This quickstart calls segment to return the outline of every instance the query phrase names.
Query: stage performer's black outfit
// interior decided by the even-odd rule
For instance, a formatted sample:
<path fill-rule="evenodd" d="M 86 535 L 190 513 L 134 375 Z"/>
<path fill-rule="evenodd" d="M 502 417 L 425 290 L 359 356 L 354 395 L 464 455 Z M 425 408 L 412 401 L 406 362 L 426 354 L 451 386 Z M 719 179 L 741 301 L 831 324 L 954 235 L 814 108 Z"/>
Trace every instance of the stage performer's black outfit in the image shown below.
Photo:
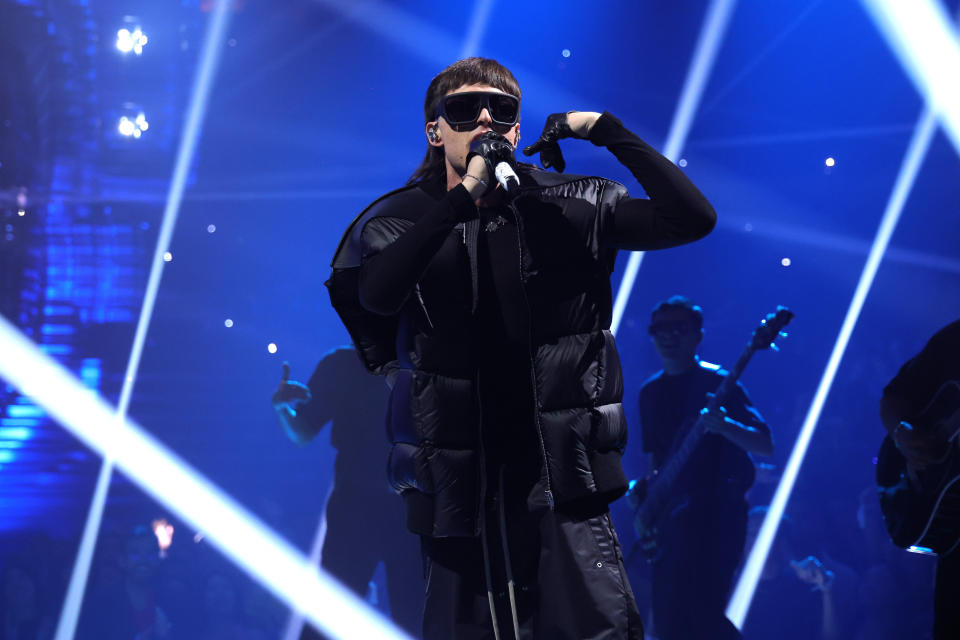
<path fill-rule="evenodd" d="M 920 353 L 905 363 L 884 389 L 883 396 L 894 396 L 905 401 L 909 413 L 898 417 L 910 424 L 925 408 L 944 384 L 953 381 L 960 382 L 960 321 L 956 321 L 937 332 L 928 342 Z M 960 551 L 954 550 L 950 554 L 938 557 L 934 604 L 934 640 L 955 640 L 960 637 Z"/>
<path fill-rule="evenodd" d="M 610 326 L 612 302 L 610 276 L 618 249 L 660 249 L 690 242 L 706 235 L 716 223 L 714 210 L 680 170 L 606 113 L 594 125 L 589 140 L 612 151 L 643 185 L 651 199 L 631 199 L 622 185 L 602 178 L 549 173 L 525 164 L 519 167 L 521 192 L 512 203 L 479 210 L 462 184 L 447 192 L 443 183 L 418 183 L 382 197 L 358 217 L 340 244 L 328 284 L 333 302 L 370 370 L 395 373 L 389 428 L 393 444 L 389 466 L 390 481 L 406 502 L 408 528 L 422 536 L 428 581 L 423 635 L 429 640 L 492 638 L 495 623 L 504 639 L 513 637 L 507 571 L 516 583 L 516 608 L 521 637 L 543 639 L 642 638 L 641 625 L 606 506 L 627 489 L 620 458 L 626 444 L 620 365 Z"/>
<path fill-rule="evenodd" d="M 659 553 L 652 567 L 653 623 L 659 640 L 722 640 L 741 637 L 724 613 L 733 577 L 745 545 L 747 520 L 747 505 L 744 494 L 753 483 L 755 472 L 750 455 L 722 435 L 706 432 L 679 476 L 665 511 L 667 515 L 659 528 L 658 545 Z M 643 450 L 652 455 L 655 468 L 659 468 L 695 421 L 707 401 L 706 395 L 718 388 L 727 372 L 717 366 L 698 360 L 696 365 L 683 374 L 667 375 L 661 370 L 644 384 L 639 395 Z M 739 422 L 769 433 L 769 429 L 753 406 L 739 382 L 724 403 L 728 415 Z"/>

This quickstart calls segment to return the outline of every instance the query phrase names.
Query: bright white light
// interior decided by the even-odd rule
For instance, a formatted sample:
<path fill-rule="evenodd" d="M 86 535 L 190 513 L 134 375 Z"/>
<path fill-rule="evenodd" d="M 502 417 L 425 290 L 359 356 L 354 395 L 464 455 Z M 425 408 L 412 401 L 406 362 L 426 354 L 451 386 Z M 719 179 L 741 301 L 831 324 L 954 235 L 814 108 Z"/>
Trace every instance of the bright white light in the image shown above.
<path fill-rule="evenodd" d="M 955 29 L 942 3 L 935 0 L 862 0 L 862 2 L 925 101 L 938 115 L 955 148 L 960 152 L 960 83 L 956 83 L 956 70 L 960 68 L 960 43 Z"/>
<path fill-rule="evenodd" d="M 277 345 L 276 344 L 272 342 L 268 344 L 267 349 L 269 353 L 273 354 L 277 353 L 278 349 Z"/>
<path fill-rule="evenodd" d="M 269 590 L 291 606 L 303 612 L 309 621 L 327 634 L 337 638 L 362 638 L 392 640 L 408 639 L 388 621 L 324 572 L 311 565 L 306 557 L 198 472 L 127 418 L 119 420 L 116 410 L 87 388 L 65 368 L 43 352 L 0 315 L 0 376 L 48 411 L 51 416 L 91 448 L 110 460 L 131 479 L 192 528 L 203 532 L 220 551 L 257 579 Z"/>
<path fill-rule="evenodd" d="M 232 319 L 228 318 L 224 321 L 225 328 L 231 328 L 234 326 L 234 322 Z"/>
<path fill-rule="evenodd" d="M 739 630 L 743 626 L 758 582 L 814 431 L 843 356 L 875 276 L 936 129 L 936 118 L 933 111 L 928 108 L 922 116 L 915 130 L 856 289 L 818 387 L 767 513 L 726 610 L 727 617 Z"/>
<path fill-rule="evenodd" d="M 163 254 L 163 258 L 164 262 L 171 262 L 173 258 L 172 253 L 168 251 Z"/>
<path fill-rule="evenodd" d="M 684 145 L 719 47 L 731 14 L 735 5 L 735 0 L 712 0 L 699 35 L 679 103 L 675 112 L 663 153 L 669 160 L 676 162 Z M 616 335 L 645 252 L 631 252 L 631 254 L 615 298 L 611 320 L 611 332 Z"/>
<path fill-rule="evenodd" d="M 561 53 L 561 55 L 565 58 L 569 58 L 571 55 L 571 50 L 569 49 L 563 49 Z"/>
<path fill-rule="evenodd" d="M 127 137 L 132 136 L 137 129 L 133 121 L 125 116 L 122 116 L 118 124 L 118 130 L 120 134 Z"/>
<path fill-rule="evenodd" d="M 124 53 L 128 53 L 133 52 L 137 55 L 141 55 L 143 51 L 143 47 L 147 44 L 148 39 L 141 29 L 137 28 L 132 32 L 124 27 L 117 31 L 117 38 L 116 45 L 119 50 Z"/>
<path fill-rule="evenodd" d="M 213 224 L 211 224 L 207 226 L 207 229 L 208 233 L 213 234 L 216 230 L 216 226 Z"/>
<path fill-rule="evenodd" d="M 18 216 L 22 217 L 26 215 L 26 211 L 23 209 L 19 209 L 17 213 Z"/>
<path fill-rule="evenodd" d="M 158 542 L 158 546 L 161 556 L 165 554 L 172 544 L 174 533 L 174 527 L 165 520 L 161 518 L 153 521 L 152 526 L 153 531 Z"/>
<path fill-rule="evenodd" d="M 687 166 L 687 160 L 683 158 L 681 158 L 678 162 L 678 166 L 682 168 Z"/>
<path fill-rule="evenodd" d="M 830 167 L 836 166 L 835 165 L 835 159 L 832 157 L 827 157 L 825 161 L 825 166 Z"/>
<path fill-rule="evenodd" d="M 781 265 L 785 267 L 789 267 L 791 264 L 791 259 L 787 257 L 784 257 L 781 261 Z"/>
<path fill-rule="evenodd" d="M 144 113 L 140 113 L 133 119 L 123 115 L 118 122 L 118 132 L 125 137 L 129 137 L 140 138 L 144 132 L 149 128 L 149 124 L 146 119 Z"/>

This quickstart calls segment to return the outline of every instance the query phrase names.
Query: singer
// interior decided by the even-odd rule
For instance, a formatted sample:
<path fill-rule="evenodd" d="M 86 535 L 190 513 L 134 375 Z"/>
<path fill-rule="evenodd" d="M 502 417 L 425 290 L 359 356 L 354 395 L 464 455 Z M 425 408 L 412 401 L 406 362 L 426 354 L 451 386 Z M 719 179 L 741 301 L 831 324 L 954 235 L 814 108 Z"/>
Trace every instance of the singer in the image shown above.
<path fill-rule="evenodd" d="M 335 254 L 328 286 L 331 299 L 369 370 L 386 376 L 392 391 L 387 433 L 394 444 L 388 462 L 389 482 L 406 503 L 408 528 L 421 536 L 427 579 L 423 632 L 427 640 L 499 638 L 548 639 L 643 638 L 640 617 L 622 565 L 620 546 L 608 516 L 608 504 L 624 494 L 627 483 L 619 461 L 627 443 L 619 360 L 610 327 L 612 303 L 610 277 L 618 250 L 659 250 L 697 240 L 711 232 L 717 218 L 710 204 L 680 170 L 608 114 L 574 111 L 550 115 L 540 138 L 524 151 L 558 173 L 515 162 L 514 150 L 520 139 L 521 90 L 512 73 L 494 60 L 470 57 L 448 67 L 430 82 L 424 105 L 427 154 L 407 185 L 376 200 L 349 227 Z M 609 149 L 641 184 L 650 198 L 630 198 L 624 186 L 604 178 L 565 174 L 559 140 L 578 138 Z"/>

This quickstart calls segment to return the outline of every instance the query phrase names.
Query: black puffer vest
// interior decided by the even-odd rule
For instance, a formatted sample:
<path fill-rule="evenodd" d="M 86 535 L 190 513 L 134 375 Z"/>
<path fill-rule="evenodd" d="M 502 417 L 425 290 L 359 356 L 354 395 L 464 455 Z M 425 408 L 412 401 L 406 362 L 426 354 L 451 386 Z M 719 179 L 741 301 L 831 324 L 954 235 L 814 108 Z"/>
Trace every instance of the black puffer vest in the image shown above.
<path fill-rule="evenodd" d="M 391 485 L 407 502 L 409 528 L 416 533 L 437 537 L 478 535 L 481 499 L 482 442 L 473 317 L 475 312 L 477 223 L 457 224 L 438 251 L 399 315 L 381 316 L 366 310 L 357 299 L 361 263 L 395 240 L 437 201 L 423 187 L 412 186 L 387 194 L 361 213 L 345 234 L 335 255 L 328 287 L 332 301 L 368 369 L 378 374 L 398 366 L 388 415 L 388 432 L 393 445 L 388 470 Z M 627 196 L 624 186 L 602 178 L 553 174 L 522 164 L 520 194 L 512 203 L 519 225 L 522 286 L 530 312 L 530 358 L 535 384 L 531 406 L 546 468 L 547 501 L 556 508 L 583 500 L 610 502 L 623 494 L 627 484 L 619 460 L 626 444 L 627 430 L 621 400 L 623 389 L 619 359 L 610 327 L 612 303 L 610 280 L 616 252 L 599 243 L 616 201 Z"/>

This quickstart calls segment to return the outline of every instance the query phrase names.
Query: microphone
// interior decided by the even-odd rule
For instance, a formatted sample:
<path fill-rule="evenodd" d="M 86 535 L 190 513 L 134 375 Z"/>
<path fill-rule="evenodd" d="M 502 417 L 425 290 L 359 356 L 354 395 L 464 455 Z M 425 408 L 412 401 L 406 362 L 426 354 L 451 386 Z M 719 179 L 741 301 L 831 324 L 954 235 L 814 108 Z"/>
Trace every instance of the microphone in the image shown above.
<path fill-rule="evenodd" d="M 508 194 L 515 195 L 520 186 L 518 176 L 510 164 L 505 161 L 501 161 L 495 166 L 494 173 L 498 182 Z"/>

